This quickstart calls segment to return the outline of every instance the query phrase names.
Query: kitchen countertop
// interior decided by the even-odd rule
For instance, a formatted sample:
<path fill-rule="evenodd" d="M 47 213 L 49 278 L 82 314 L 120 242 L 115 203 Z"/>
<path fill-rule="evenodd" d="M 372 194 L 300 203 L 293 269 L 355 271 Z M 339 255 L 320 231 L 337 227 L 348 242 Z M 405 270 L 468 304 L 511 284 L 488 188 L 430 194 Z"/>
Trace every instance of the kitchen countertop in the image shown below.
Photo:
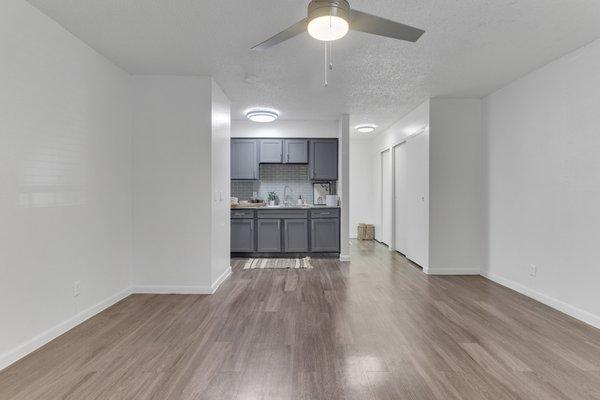
<path fill-rule="evenodd" d="M 244 207 L 231 207 L 232 210 L 295 210 L 318 209 L 340 209 L 340 206 L 313 205 L 309 205 L 303 206 L 292 205 L 292 206 L 283 207 L 275 206 L 277 207 L 262 206 L 258 206 L 252 207 L 248 206 Z"/>

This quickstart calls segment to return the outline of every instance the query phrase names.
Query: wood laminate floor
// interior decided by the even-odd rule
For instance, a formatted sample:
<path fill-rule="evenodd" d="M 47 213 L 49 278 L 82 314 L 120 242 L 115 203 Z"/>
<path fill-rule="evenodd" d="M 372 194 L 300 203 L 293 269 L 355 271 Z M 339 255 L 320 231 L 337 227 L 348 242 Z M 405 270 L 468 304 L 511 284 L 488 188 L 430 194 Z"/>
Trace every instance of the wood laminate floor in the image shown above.
<path fill-rule="evenodd" d="M 212 296 L 180 295 L 132 295 L 0 373 L 0 399 L 86 399 L 184 399 L 225 399 L 229 400 L 280 399 L 375 399 L 379 400 L 406 399 L 528 399 L 600 399 L 600 331 L 480 277 L 428 277 L 402 257 L 373 242 L 352 242 L 352 264 L 343 264 L 333 260 L 315 260 L 313 270 L 242 270 L 240 261 L 235 263 L 233 276 Z"/>

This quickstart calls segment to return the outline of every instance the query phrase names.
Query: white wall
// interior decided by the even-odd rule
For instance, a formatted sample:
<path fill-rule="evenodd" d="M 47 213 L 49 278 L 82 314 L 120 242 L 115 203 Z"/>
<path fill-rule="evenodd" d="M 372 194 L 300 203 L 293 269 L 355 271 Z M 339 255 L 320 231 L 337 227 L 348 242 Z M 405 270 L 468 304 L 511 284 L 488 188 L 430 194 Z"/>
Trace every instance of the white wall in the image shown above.
<path fill-rule="evenodd" d="M 484 106 L 487 162 L 487 232 L 488 249 L 486 274 L 491 278 L 595 325 L 600 328 L 600 297 L 598 287 L 600 280 L 600 247 L 598 243 L 600 228 L 600 112 L 600 40 L 552 63 L 511 84 L 486 98 Z M 537 277 L 530 276 L 530 264 L 537 265 Z"/>
<path fill-rule="evenodd" d="M 389 128 L 375 137 L 372 141 L 373 146 L 372 151 L 376 153 L 384 151 L 386 149 L 390 149 L 394 146 L 402 142 L 408 137 L 423 131 L 429 124 L 430 103 L 429 99 L 420 105 L 415 109 L 403 117 Z"/>
<path fill-rule="evenodd" d="M 180 293 L 211 293 L 215 282 L 229 267 L 229 172 L 229 125 L 227 120 L 229 105 L 227 98 L 210 77 L 180 76 L 134 76 L 133 193 L 133 284 L 137 292 Z"/>
<path fill-rule="evenodd" d="M 338 189 L 338 193 L 340 200 L 341 207 L 340 214 L 340 261 L 350 261 L 349 243 L 350 235 L 350 218 L 349 214 L 351 205 L 350 192 L 350 149 L 350 128 L 349 124 L 350 118 L 349 114 L 345 114 L 340 117 L 339 124 L 339 155 L 338 160 L 339 164 L 338 168 L 339 172 Z"/>
<path fill-rule="evenodd" d="M 131 243 L 131 117 L 129 75 L 103 58 L 23 0 L 2 0 L 0 8 L 0 214 L 0 369 L 122 297 L 130 283 Z M 81 281 L 81 295 L 73 297 L 74 281 Z"/>
<path fill-rule="evenodd" d="M 133 283 L 150 291 L 157 287 L 189 287 L 192 291 L 211 285 L 210 255 L 211 211 L 211 172 L 210 168 L 211 150 L 211 79 L 207 77 L 135 76 L 133 80 L 134 92 L 133 181 Z"/>
<path fill-rule="evenodd" d="M 258 123 L 247 120 L 233 120 L 231 127 L 231 137 L 289 137 L 310 138 L 314 137 L 319 138 L 339 138 L 339 128 L 337 120 L 278 120 L 272 123 Z"/>
<path fill-rule="evenodd" d="M 349 210 L 350 230 L 350 237 L 357 238 L 357 227 L 359 223 L 366 223 L 373 224 L 375 220 L 373 209 L 376 199 L 374 195 L 375 186 L 373 180 L 373 168 L 372 155 L 369 149 L 370 142 L 366 140 L 351 140 L 349 151 L 350 157 L 349 174 L 350 188 L 349 186 L 350 204 Z"/>
<path fill-rule="evenodd" d="M 212 79 L 212 122 L 211 145 L 211 183 L 213 194 L 212 208 L 211 249 L 211 285 L 215 287 L 231 272 L 230 263 L 230 162 L 230 131 L 231 127 L 230 110 L 230 102 L 219 86 Z"/>
<path fill-rule="evenodd" d="M 429 220 L 429 274 L 479 274 L 484 262 L 483 257 L 484 242 L 483 237 L 482 170 L 483 166 L 482 145 L 482 101 L 478 99 L 430 99 L 430 137 Z"/>

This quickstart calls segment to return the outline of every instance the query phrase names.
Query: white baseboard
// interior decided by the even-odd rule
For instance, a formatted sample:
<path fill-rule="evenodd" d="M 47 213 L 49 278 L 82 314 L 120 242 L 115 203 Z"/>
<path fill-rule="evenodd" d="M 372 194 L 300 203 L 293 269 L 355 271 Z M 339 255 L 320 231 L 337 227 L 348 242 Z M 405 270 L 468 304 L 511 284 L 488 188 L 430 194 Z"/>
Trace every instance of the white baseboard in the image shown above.
<path fill-rule="evenodd" d="M 213 290 L 212 286 L 181 286 L 177 285 L 169 286 L 141 285 L 143 286 L 136 286 L 132 288 L 132 293 L 139 294 L 212 294 Z"/>
<path fill-rule="evenodd" d="M 340 254 L 339 259 L 342 262 L 347 262 L 351 261 L 351 257 L 350 255 L 346 255 Z"/>
<path fill-rule="evenodd" d="M 212 285 L 212 293 L 215 293 L 218 289 L 221 284 L 227 279 L 229 278 L 232 273 L 232 271 L 231 266 L 228 266 L 218 279 L 216 279 Z"/>
<path fill-rule="evenodd" d="M 198 285 L 194 286 L 174 285 L 159 286 L 153 285 L 134 286 L 131 293 L 140 294 L 208 294 L 206 295 L 214 294 L 220 285 L 231 275 L 232 271 L 229 265 L 224 271 L 221 276 L 218 277 L 212 285 Z"/>
<path fill-rule="evenodd" d="M 429 268 L 425 269 L 424 267 L 424 272 L 428 275 L 480 275 L 481 272 L 479 268 Z"/>
<path fill-rule="evenodd" d="M 106 299 L 66 320 L 28 341 L 20 345 L 16 348 L 10 351 L 0 355 L 0 371 L 53 340 L 68 331 L 111 306 L 125 298 L 131 294 L 131 290 L 128 288 Z"/>
<path fill-rule="evenodd" d="M 552 297 L 532 289 L 514 281 L 486 271 L 482 271 L 481 275 L 486 278 L 540 302 L 548 306 L 579 320 L 592 326 L 600 329 L 600 316 L 598 316 Z"/>
<path fill-rule="evenodd" d="M 65 321 L 51 328 L 39 335 L 10 351 L 0 355 L 0 371 L 70 330 L 106 309 L 132 294 L 213 294 L 224 281 L 231 275 L 232 271 L 229 265 L 220 277 L 210 286 L 138 286 L 129 288 L 118 293 L 81 312 Z"/>

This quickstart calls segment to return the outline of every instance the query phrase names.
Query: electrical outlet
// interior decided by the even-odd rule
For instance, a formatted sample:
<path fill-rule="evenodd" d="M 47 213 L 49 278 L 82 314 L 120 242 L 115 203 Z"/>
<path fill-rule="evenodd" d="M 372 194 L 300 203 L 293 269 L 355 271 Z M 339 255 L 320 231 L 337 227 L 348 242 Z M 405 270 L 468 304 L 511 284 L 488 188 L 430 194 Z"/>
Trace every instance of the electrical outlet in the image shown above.
<path fill-rule="evenodd" d="M 537 266 L 532 264 L 530 266 L 530 276 L 532 277 L 536 277 L 537 273 Z"/>
<path fill-rule="evenodd" d="M 73 285 L 73 295 L 74 297 L 78 297 L 81 293 L 81 281 L 75 281 Z"/>

